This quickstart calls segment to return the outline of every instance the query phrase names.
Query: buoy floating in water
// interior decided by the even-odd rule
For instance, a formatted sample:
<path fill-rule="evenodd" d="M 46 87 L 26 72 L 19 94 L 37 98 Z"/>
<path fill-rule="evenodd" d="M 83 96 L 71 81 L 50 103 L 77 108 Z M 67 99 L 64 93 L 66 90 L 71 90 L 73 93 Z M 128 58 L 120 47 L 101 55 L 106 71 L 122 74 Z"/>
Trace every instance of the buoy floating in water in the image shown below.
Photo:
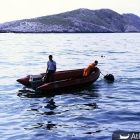
<path fill-rule="evenodd" d="M 114 82 L 115 79 L 113 75 L 112 74 L 108 74 L 104 76 L 104 79 L 110 82 Z"/>

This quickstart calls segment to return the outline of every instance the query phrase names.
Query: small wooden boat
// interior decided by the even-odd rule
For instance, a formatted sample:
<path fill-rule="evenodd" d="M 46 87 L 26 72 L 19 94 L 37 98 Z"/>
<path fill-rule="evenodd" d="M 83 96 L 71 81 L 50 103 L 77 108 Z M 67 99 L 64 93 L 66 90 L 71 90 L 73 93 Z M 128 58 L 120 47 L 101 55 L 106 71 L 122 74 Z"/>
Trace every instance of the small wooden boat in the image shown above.
<path fill-rule="evenodd" d="M 100 75 L 100 71 L 99 68 L 95 67 L 91 72 L 89 76 L 85 77 L 83 77 L 83 71 L 84 69 L 69 70 L 63 71 L 59 71 L 55 72 L 53 80 L 55 81 L 46 83 L 42 82 L 42 78 L 44 77 L 45 73 L 44 73 L 37 75 L 29 75 L 23 78 L 19 79 L 17 79 L 18 82 L 29 88 L 35 89 L 40 91 L 43 92 L 49 92 L 68 89 L 82 88 L 90 85 L 97 80 Z"/>

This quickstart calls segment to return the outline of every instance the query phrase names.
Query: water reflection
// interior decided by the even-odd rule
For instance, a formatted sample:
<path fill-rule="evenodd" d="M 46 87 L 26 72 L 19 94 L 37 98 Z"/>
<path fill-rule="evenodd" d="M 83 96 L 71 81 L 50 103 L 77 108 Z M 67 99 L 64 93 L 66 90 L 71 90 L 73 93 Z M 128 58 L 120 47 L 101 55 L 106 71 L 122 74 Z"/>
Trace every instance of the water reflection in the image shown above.
<path fill-rule="evenodd" d="M 54 98 L 43 98 L 42 102 L 41 104 L 40 100 L 35 102 L 35 101 L 32 103 L 30 103 L 30 109 L 26 110 L 29 112 L 30 112 L 30 113 L 35 115 L 38 121 L 37 120 L 37 124 L 35 120 L 34 124 L 35 123 L 34 125 L 31 125 L 27 128 L 24 129 L 28 130 L 37 129 L 41 128 L 50 130 L 54 128 L 55 126 L 56 128 L 56 124 L 49 120 L 47 117 L 52 116 L 59 114 L 61 113 L 59 112 L 54 111 L 57 107 L 56 102 L 55 104 Z M 45 123 L 44 121 L 42 122 L 42 117 L 45 117 L 47 120 L 47 124 L 45 120 Z"/>
<path fill-rule="evenodd" d="M 86 104 L 83 105 L 90 107 L 92 109 L 97 109 L 98 107 L 97 103 L 90 103 Z"/>
<path fill-rule="evenodd" d="M 93 83 L 93 85 L 86 87 L 68 90 L 63 91 L 59 91 L 48 93 L 43 93 L 29 89 L 25 87 L 22 88 L 24 89 L 18 90 L 17 96 L 21 97 L 34 98 L 50 97 L 54 97 L 56 95 L 62 95 L 69 94 L 82 96 L 85 97 L 83 96 L 89 97 L 87 96 L 92 97 L 99 97 L 98 90 L 99 92 L 100 85 L 96 84 L 95 86 Z"/>
<path fill-rule="evenodd" d="M 54 129 L 52 128 L 56 127 L 56 124 L 55 124 L 50 121 L 49 120 L 46 124 L 44 123 L 38 123 L 34 125 L 32 125 L 32 126 L 28 128 L 23 128 L 27 130 L 37 129 L 41 128 L 49 130 Z"/>
<path fill-rule="evenodd" d="M 24 88 L 20 90 L 18 90 L 17 95 L 17 96 L 22 97 L 33 98 L 37 98 L 50 97 L 54 97 L 55 95 L 55 93 L 51 93 L 47 94 L 46 92 L 46 94 L 36 91 L 30 89 Z"/>
<path fill-rule="evenodd" d="M 96 119 L 90 119 L 94 117 L 93 113 L 99 110 L 98 99 L 100 97 L 99 93 L 99 89 L 100 85 L 97 83 L 91 86 L 86 88 L 60 92 L 55 94 L 53 92 L 52 96 L 48 96 L 37 94 L 26 89 L 24 90 L 20 90 L 18 96 L 22 99 L 30 101 L 29 104 L 27 111 L 28 113 L 33 115 L 33 119 L 34 118 L 32 122 L 27 125 L 29 126 L 24 127 L 26 130 L 39 131 L 40 133 L 39 129 L 47 130 L 51 130 L 51 133 L 54 133 L 55 131 L 60 135 L 66 134 L 76 136 L 79 132 L 79 134 L 84 136 L 86 135 L 90 135 L 101 132 L 102 131 L 100 127 L 97 127 Z M 72 132 L 68 131 L 72 129 Z M 28 99 L 31 98 L 33 99 Z"/>
<path fill-rule="evenodd" d="M 46 101 L 44 102 L 43 100 L 43 103 L 39 104 L 41 103 L 35 102 L 31 103 L 30 106 L 31 109 L 28 109 L 28 111 L 32 111 L 38 113 L 36 114 L 45 115 L 54 115 L 59 113 L 55 113 L 53 110 L 58 107 L 56 105 L 53 98 L 51 99 L 49 99 L 47 103 L 47 99 L 43 99 Z"/>
<path fill-rule="evenodd" d="M 43 107 L 48 108 L 51 110 L 54 110 L 57 106 L 55 104 L 54 99 L 51 99 L 47 102 L 49 103 L 45 106 Z"/>

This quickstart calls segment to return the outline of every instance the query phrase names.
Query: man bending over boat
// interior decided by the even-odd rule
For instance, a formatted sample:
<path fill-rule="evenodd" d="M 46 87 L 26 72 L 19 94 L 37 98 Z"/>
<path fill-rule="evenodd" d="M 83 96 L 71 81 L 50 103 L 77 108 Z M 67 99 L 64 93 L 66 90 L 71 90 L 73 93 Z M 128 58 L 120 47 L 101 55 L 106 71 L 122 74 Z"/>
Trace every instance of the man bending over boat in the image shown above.
<path fill-rule="evenodd" d="M 49 55 L 49 61 L 47 63 L 47 67 L 45 79 L 45 82 L 49 82 L 53 81 L 54 77 L 54 74 L 56 70 L 56 63 L 53 59 L 53 56 L 51 55 Z"/>
<path fill-rule="evenodd" d="M 86 68 L 85 68 L 83 72 L 83 76 L 85 77 L 89 76 L 89 75 L 92 70 L 93 69 L 97 66 L 98 62 L 96 59 L 95 62 L 91 64 Z"/>

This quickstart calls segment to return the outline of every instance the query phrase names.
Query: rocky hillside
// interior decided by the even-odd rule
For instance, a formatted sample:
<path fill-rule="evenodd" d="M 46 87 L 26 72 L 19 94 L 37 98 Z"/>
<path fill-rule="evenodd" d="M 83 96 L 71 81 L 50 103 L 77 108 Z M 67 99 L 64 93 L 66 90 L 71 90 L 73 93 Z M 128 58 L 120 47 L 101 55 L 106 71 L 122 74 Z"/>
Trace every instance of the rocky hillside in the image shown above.
<path fill-rule="evenodd" d="M 32 33 L 39 33 L 58 32 L 62 32 L 60 33 L 67 32 L 83 32 L 81 33 L 88 32 L 98 33 L 121 32 L 140 32 L 140 17 L 137 16 L 132 14 L 125 14 L 121 15 L 114 11 L 107 9 L 96 10 L 82 9 L 77 9 L 79 10 L 74 10 L 72 11 L 54 15 L 41 17 L 30 19 L 21 20 L 0 24 L 0 32 L 11 32 Z"/>

